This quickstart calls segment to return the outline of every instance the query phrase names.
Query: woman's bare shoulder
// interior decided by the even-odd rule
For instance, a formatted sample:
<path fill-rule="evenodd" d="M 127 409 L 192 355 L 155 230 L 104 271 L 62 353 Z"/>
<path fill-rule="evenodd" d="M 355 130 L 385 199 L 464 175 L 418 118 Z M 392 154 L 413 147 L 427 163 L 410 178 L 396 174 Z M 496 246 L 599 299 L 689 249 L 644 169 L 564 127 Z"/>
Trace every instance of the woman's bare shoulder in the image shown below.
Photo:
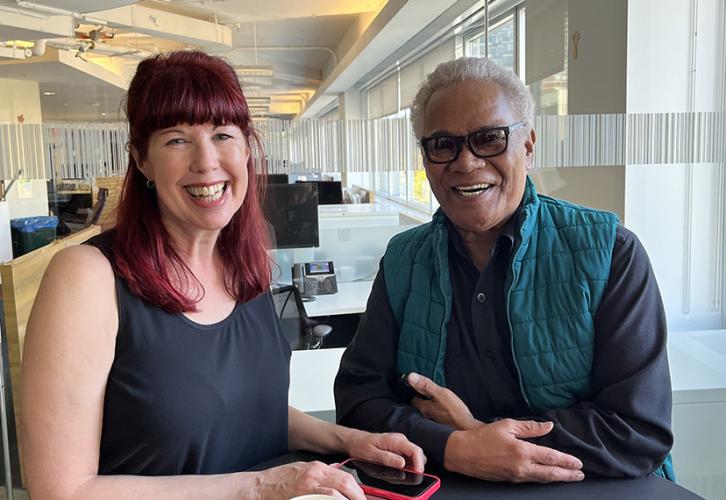
<path fill-rule="evenodd" d="M 49 316 L 55 324 L 71 323 L 80 326 L 85 324 L 89 326 L 117 325 L 117 315 L 115 281 L 114 275 L 110 262 L 97 248 L 87 245 L 76 245 L 62 250 L 54 255 L 46 270 L 36 297 L 30 324 L 35 325 L 46 322 Z"/>
<path fill-rule="evenodd" d="M 59 251 L 53 257 L 47 268 L 43 279 L 44 285 L 49 286 L 53 285 L 65 287 L 80 288 L 79 292 L 88 292 L 95 290 L 114 288 L 114 274 L 110 262 L 98 248 L 88 245 L 75 245 Z"/>

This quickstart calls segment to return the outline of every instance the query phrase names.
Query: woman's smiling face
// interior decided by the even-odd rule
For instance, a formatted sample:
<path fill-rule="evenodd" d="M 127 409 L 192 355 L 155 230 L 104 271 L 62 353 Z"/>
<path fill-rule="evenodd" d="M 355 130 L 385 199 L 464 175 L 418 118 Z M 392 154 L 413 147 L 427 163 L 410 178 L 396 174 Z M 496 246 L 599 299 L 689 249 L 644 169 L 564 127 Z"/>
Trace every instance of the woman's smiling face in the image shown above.
<path fill-rule="evenodd" d="M 244 202 L 248 185 L 248 174 L 247 165 L 250 153 L 248 142 L 238 125 L 216 125 L 208 123 L 196 125 L 182 124 L 152 132 L 146 157 L 141 163 L 137 162 L 147 179 L 154 182 L 162 220 L 167 227 L 171 224 L 185 230 L 218 231 L 225 227 Z"/>

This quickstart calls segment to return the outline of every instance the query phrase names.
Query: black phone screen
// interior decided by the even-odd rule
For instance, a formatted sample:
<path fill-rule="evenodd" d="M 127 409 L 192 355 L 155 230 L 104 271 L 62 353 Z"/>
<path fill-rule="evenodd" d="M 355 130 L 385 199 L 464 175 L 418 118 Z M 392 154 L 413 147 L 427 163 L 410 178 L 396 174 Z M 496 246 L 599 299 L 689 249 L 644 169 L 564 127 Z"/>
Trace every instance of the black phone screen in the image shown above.
<path fill-rule="evenodd" d="M 437 480 L 433 477 L 418 473 L 402 470 L 358 460 L 349 460 L 340 466 L 340 469 L 353 475 L 356 480 L 359 484 L 375 488 L 406 496 L 417 497 L 427 491 Z"/>

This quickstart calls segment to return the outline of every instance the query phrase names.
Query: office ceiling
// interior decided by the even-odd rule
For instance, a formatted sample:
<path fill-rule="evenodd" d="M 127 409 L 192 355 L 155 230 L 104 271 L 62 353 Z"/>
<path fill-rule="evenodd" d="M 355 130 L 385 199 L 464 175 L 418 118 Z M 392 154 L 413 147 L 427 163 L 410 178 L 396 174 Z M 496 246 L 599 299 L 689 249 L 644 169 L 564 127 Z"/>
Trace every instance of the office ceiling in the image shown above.
<path fill-rule="evenodd" d="M 104 68 L 91 66 L 65 51 L 49 48 L 43 56 L 38 57 L 15 63 L 0 61 L 0 74 L 2 78 L 37 81 L 39 85 L 41 108 L 44 121 L 68 121 L 68 117 L 72 116 L 74 121 L 118 121 L 124 119 L 120 106 L 125 93 L 125 81 L 114 73 Z"/>
<path fill-rule="evenodd" d="M 83 121 L 116 120 L 121 99 L 138 62 L 142 59 L 160 51 L 189 48 L 197 48 L 226 57 L 238 69 L 246 91 L 250 96 L 269 97 L 269 102 L 256 110 L 259 116 L 294 117 L 309 109 L 319 110 L 336 95 L 327 95 L 325 100 L 314 94 L 320 89 L 339 91 L 335 84 L 343 75 L 347 84 L 389 55 L 393 44 L 401 45 L 456 2 L 452 0 L 300 0 L 149 0 L 138 2 L 115 0 L 0 0 L 0 78 L 38 81 L 42 92 L 41 105 L 44 120 Z"/>

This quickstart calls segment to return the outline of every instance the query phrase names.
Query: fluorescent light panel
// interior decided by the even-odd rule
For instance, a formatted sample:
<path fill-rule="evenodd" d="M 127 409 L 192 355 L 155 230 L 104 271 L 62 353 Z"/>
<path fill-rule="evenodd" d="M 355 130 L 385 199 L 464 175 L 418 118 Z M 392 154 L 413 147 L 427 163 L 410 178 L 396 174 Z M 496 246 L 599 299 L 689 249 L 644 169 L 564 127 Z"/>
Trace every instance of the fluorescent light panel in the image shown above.
<path fill-rule="evenodd" d="M 274 71 L 272 66 L 236 66 L 235 70 L 239 77 L 274 77 Z"/>

